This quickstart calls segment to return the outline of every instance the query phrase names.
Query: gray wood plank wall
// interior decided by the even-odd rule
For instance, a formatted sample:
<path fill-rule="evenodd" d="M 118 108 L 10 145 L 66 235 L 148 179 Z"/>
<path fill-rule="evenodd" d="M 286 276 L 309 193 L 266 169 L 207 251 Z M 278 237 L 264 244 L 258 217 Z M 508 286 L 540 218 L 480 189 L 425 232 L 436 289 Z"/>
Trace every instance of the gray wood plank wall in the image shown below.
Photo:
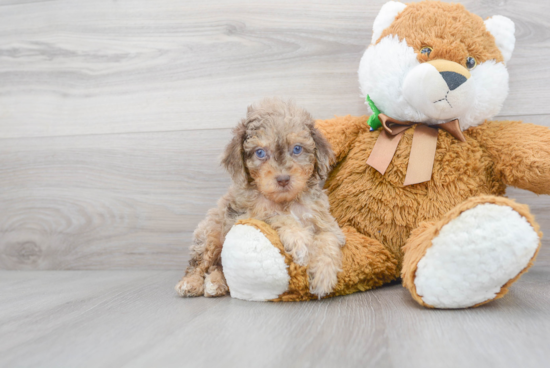
<path fill-rule="evenodd" d="M 217 159 L 229 137 L 229 129 L 244 115 L 247 105 L 261 97 L 274 95 L 293 98 L 319 118 L 348 114 L 363 115 L 367 111 L 359 95 L 356 73 L 359 60 L 370 39 L 373 20 L 384 1 L 347 0 L 343 1 L 180 1 L 174 0 L 98 1 L 0 1 L 0 269 L 182 269 L 187 259 L 187 248 L 194 227 L 228 186 L 229 178 L 218 166 Z M 550 69 L 546 66 L 550 57 L 550 2 L 537 0 L 481 1 L 465 0 L 460 2 L 484 18 L 496 14 L 506 15 L 515 21 L 517 42 L 510 66 L 511 91 L 500 117 L 522 120 L 550 126 Z M 550 199 L 512 188 L 508 195 L 531 205 L 545 233 L 550 233 Z M 543 254 L 547 254 L 550 242 L 545 241 Z"/>

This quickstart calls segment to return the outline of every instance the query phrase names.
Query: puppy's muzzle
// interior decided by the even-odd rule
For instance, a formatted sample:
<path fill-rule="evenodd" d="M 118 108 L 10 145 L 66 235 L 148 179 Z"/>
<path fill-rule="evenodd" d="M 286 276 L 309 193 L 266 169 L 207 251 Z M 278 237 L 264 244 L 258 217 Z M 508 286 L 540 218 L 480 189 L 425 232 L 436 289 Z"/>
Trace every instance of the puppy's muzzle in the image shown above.
<path fill-rule="evenodd" d="M 279 186 L 284 187 L 288 186 L 288 185 L 290 181 L 290 175 L 280 175 L 276 177 L 276 180 Z"/>

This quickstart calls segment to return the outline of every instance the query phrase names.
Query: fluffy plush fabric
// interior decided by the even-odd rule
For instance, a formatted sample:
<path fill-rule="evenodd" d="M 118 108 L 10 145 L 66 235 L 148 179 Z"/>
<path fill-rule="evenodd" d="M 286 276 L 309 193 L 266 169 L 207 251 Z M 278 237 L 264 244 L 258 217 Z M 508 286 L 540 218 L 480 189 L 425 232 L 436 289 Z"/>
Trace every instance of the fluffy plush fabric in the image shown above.
<path fill-rule="evenodd" d="M 540 231 L 526 207 L 505 198 L 491 197 L 479 197 L 466 201 L 436 224 L 428 224 L 414 231 L 405 248 L 405 265 L 403 275 L 404 284 L 421 304 L 431 307 L 442 308 L 457 308 L 478 305 L 502 296 L 507 292 L 507 283 L 525 271 L 540 247 Z M 409 246 L 411 251 L 406 251 Z"/>
<path fill-rule="evenodd" d="M 513 24 L 507 18 L 495 16 L 486 21 L 464 9 L 462 5 L 425 1 L 402 6 L 391 3 L 383 8 L 375 23 L 375 40 L 366 51 L 361 61 L 359 75 L 362 92 L 369 95 L 383 113 L 396 119 L 435 125 L 446 121 L 431 117 L 425 102 L 412 101 L 403 91 L 404 80 L 416 68 L 423 68 L 426 78 L 418 78 L 419 90 L 438 87 L 459 93 L 448 101 L 459 101 L 462 85 L 455 88 L 436 80 L 442 72 L 456 72 L 471 82 L 468 92 L 474 95 L 458 115 L 466 142 L 461 142 L 439 129 L 431 181 L 403 187 L 415 127 L 404 132 L 391 162 L 383 176 L 366 163 L 381 131 L 370 132 L 366 116 L 358 117 L 347 116 L 316 122 L 317 126 L 330 143 L 335 153 L 332 171 L 325 184 L 333 215 L 343 229 L 347 241 L 342 250 L 344 259 L 338 285 L 331 296 L 372 288 L 402 276 L 404 285 L 416 301 L 427 307 L 458 308 L 480 305 L 504 295 L 511 284 L 530 267 L 536 256 L 542 234 L 527 207 L 502 197 L 508 184 L 540 194 L 550 194 L 550 132 L 549 128 L 513 121 L 489 121 L 499 111 L 507 94 L 508 76 L 504 63 L 508 60 L 514 47 Z M 288 289 L 274 301 L 314 299 L 308 292 L 306 272 L 285 256 L 290 278 Z M 442 63 L 435 60 L 444 60 L 449 70 L 440 70 Z M 439 116 L 452 116 L 450 110 Z M 421 52 L 428 47 L 431 52 Z"/>
<path fill-rule="evenodd" d="M 326 183 L 333 214 L 343 228 L 347 242 L 343 249 L 343 270 L 338 277 L 339 282 L 332 296 L 347 294 L 376 287 L 395 279 L 403 272 L 404 285 L 412 291 L 416 266 L 421 257 L 403 264 L 404 255 L 414 255 L 416 247 L 422 250 L 439 232 L 432 229 L 434 218 L 446 223 L 474 205 L 503 201 L 525 218 L 538 233 L 538 226 L 526 206 L 518 205 L 504 198 L 488 197 L 482 195 L 504 195 L 506 183 L 550 195 L 550 130 L 544 127 L 512 121 L 488 122 L 464 132 L 467 142 L 461 143 L 444 131 L 439 131 L 434 171 L 431 182 L 402 187 L 414 128 L 406 132 L 384 177 L 365 163 L 380 132 L 368 132 L 367 117 L 348 116 L 317 122 L 319 128 L 332 144 L 338 163 Z M 270 227 L 260 222 L 255 224 L 269 239 L 285 258 L 290 279 L 288 289 L 272 301 L 292 301 L 316 299 L 308 290 L 307 269 L 294 263 Z M 237 261 L 235 268 L 241 278 L 247 261 L 240 257 L 232 257 Z M 421 238 L 418 243 L 411 242 L 403 253 L 403 248 L 412 233 L 412 239 Z M 502 285 L 502 291 L 495 297 L 500 297 L 507 289 L 507 285 Z M 229 274 L 224 260 L 224 271 L 229 281 Z M 450 308 L 463 307 L 463 304 L 444 306 Z M 518 258 L 518 265 L 523 266 L 524 259 Z M 432 306 L 416 297 L 421 304 Z M 525 269 L 534 261 L 534 254 Z M 254 299 L 248 295 L 245 299 Z M 521 135 L 523 140 L 516 140 Z"/>
<path fill-rule="evenodd" d="M 372 43 L 374 44 L 379 38 L 384 30 L 392 24 L 396 17 L 402 10 L 406 8 L 406 5 L 402 3 L 394 1 L 390 1 L 383 5 L 379 13 L 374 22 L 373 27 Z"/>
<path fill-rule="evenodd" d="M 509 59 L 514 47 L 513 22 L 503 16 L 495 16 L 484 22 L 482 18 L 467 11 L 462 5 L 426 1 L 407 5 L 394 17 L 395 19 L 366 51 L 361 60 L 359 68 L 359 80 L 363 97 L 369 95 L 379 109 L 387 115 L 399 120 L 439 124 L 458 117 L 463 130 L 480 124 L 486 119 L 490 119 L 500 111 L 508 93 L 508 73 L 502 61 Z M 469 81 L 455 90 L 449 91 L 437 72 L 427 75 L 421 72 L 426 62 L 433 60 L 447 60 L 466 67 L 467 57 L 473 57 L 478 65 L 471 72 L 471 77 Z M 444 105 L 446 99 L 454 106 L 447 111 L 430 108 L 435 100 L 441 100 Z M 390 16 L 384 11 L 385 5 L 380 13 L 381 22 Z M 428 46 L 431 50 L 429 55 L 419 51 Z M 420 98 L 424 95 L 428 96 L 424 101 Z M 442 86 L 438 87 L 438 81 L 443 82 Z M 503 46 L 502 53 L 497 44 Z M 494 35 L 489 32 L 495 32 L 497 43 Z"/>
<path fill-rule="evenodd" d="M 361 59 L 359 67 L 358 74 L 362 96 L 365 98 L 368 94 L 376 103 L 377 107 L 387 115 L 399 120 L 418 121 L 423 121 L 428 118 L 422 113 L 414 109 L 405 99 L 401 91 L 407 72 L 420 64 L 414 49 L 408 46 L 405 40 L 399 40 L 397 36 L 391 35 L 381 40 L 377 45 L 368 48 Z"/>
<path fill-rule="evenodd" d="M 255 301 L 301 301 L 319 298 L 315 295 L 310 293 L 308 280 L 307 267 L 296 264 L 285 250 L 276 233 L 268 224 L 258 220 L 250 219 L 241 221 L 228 233 L 222 254 L 225 275 L 230 288 L 231 296 L 236 298 Z M 338 283 L 330 297 L 349 294 L 357 291 L 372 289 L 390 281 L 397 272 L 397 262 L 394 256 L 378 242 L 368 238 L 348 227 L 343 229 L 347 242 L 343 250 L 343 269 L 338 276 Z"/>
<path fill-rule="evenodd" d="M 510 19 L 503 16 L 497 15 L 485 20 L 485 24 L 486 28 L 495 38 L 496 44 L 503 56 L 505 62 L 508 62 L 510 60 L 513 50 L 515 46 L 515 25 Z"/>
<path fill-rule="evenodd" d="M 239 222 L 230 230 L 226 237 L 222 251 L 225 278 L 231 287 L 230 292 L 232 297 L 240 299 L 255 301 L 263 301 L 276 298 L 288 289 L 290 277 L 286 269 L 285 259 L 273 244 L 280 244 L 275 231 L 269 227 L 269 231 L 260 231 L 268 225 L 255 219 L 248 222 Z"/>

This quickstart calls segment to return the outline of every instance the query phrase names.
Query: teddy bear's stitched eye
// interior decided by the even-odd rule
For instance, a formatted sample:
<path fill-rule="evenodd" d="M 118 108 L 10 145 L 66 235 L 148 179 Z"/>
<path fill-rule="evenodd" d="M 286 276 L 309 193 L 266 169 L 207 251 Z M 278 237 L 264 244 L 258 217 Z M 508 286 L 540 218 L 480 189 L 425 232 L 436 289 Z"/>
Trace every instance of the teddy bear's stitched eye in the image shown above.
<path fill-rule="evenodd" d="M 297 145 L 295 146 L 294 146 L 293 150 L 293 154 L 297 155 L 301 153 L 302 151 L 302 146 L 298 145 Z"/>
<path fill-rule="evenodd" d="M 466 60 L 466 66 L 468 70 L 471 70 L 475 68 L 477 64 L 477 63 L 476 59 L 472 57 L 468 57 Z"/>
<path fill-rule="evenodd" d="M 256 156 L 261 159 L 264 159 L 266 157 L 266 153 L 265 150 L 261 149 L 257 149 L 255 152 Z"/>
<path fill-rule="evenodd" d="M 420 52 L 422 53 L 420 54 L 427 55 L 425 56 L 429 57 L 433 49 L 430 47 L 426 47 L 422 48 Z"/>

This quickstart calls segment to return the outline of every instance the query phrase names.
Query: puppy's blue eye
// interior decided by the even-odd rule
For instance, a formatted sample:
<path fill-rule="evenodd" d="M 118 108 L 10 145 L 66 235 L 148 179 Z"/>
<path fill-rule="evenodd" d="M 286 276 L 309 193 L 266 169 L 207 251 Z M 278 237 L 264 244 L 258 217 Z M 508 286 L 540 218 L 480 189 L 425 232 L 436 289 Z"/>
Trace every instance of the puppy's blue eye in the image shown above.
<path fill-rule="evenodd" d="M 303 148 L 301 147 L 303 146 L 297 145 L 295 146 L 294 146 L 293 150 L 293 154 L 296 154 L 297 155 L 301 153 Z"/>
<path fill-rule="evenodd" d="M 255 152 L 257 157 L 261 159 L 265 158 L 266 156 L 266 152 L 262 149 L 257 149 Z"/>

